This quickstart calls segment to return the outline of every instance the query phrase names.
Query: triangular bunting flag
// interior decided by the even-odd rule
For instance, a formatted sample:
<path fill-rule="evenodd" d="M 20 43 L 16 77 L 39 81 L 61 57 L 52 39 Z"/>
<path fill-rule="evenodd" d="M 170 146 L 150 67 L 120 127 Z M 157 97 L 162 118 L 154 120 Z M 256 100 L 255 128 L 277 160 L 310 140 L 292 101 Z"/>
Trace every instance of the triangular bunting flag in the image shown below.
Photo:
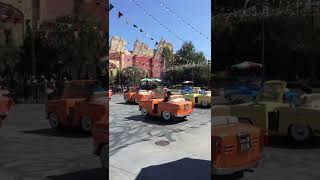
<path fill-rule="evenodd" d="M 158 42 L 156 42 L 155 45 L 156 47 L 158 44 Z"/>
<path fill-rule="evenodd" d="M 154 40 L 154 38 L 149 38 L 152 40 Z"/>
<path fill-rule="evenodd" d="M 140 28 L 140 32 L 143 32 L 142 28 L 141 30 Z"/>
<path fill-rule="evenodd" d="M 134 24 L 133 27 L 137 28 L 138 26 Z"/>
<path fill-rule="evenodd" d="M 119 10 L 118 14 L 118 18 L 121 18 L 119 17 L 123 16 L 123 12 L 122 14 Z"/>
<path fill-rule="evenodd" d="M 110 2 L 109 9 L 110 12 L 114 7 Z"/>

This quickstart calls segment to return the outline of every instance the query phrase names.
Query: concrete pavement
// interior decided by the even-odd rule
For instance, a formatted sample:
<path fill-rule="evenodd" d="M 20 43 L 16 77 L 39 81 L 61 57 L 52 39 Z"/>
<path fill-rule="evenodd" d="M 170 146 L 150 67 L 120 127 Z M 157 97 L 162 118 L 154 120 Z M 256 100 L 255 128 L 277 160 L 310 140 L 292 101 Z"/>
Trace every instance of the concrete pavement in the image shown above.
<path fill-rule="evenodd" d="M 45 117 L 44 106 L 37 104 L 16 104 L 13 108 L 0 130 L 0 180 L 12 179 L 17 180 L 67 180 L 71 179 L 84 180 L 88 179 L 95 180 L 102 180 L 106 179 L 108 173 L 101 169 L 99 158 L 93 155 L 93 150 L 92 139 L 90 135 L 75 130 L 69 129 L 60 130 L 56 131 L 49 128 L 47 119 Z"/>
<path fill-rule="evenodd" d="M 199 179 L 203 180 L 207 179 L 211 179 L 210 173 L 211 145 L 211 127 L 209 123 L 201 127 L 188 129 L 173 134 L 171 139 L 164 137 L 154 137 L 147 141 L 138 143 L 135 144 L 122 149 L 112 156 L 110 158 L 109 179 L 116 180 L 158 180 L 162 179 L 171 180 L 179 179 L 190 180 Z M 169 145 L 161 146 L 156 145 L 155 143 L 161 140 L 169 141 Z"/>

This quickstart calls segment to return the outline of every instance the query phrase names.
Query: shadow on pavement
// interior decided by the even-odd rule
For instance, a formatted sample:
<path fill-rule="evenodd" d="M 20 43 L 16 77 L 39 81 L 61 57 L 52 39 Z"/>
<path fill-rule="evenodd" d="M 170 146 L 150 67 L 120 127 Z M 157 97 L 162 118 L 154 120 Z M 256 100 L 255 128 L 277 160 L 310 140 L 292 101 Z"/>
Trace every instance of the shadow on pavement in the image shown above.
<path fill-rule="evenodd" d="M 115 103 L 118 104 L 125 105 L 129 105 L 135 107 L 133 106 L 138 104 L 131 103 L 121 102 L 119 103 Z"/>
<path fill-rule="evenodd" d="M 104 180 L 108 179 L 108 172 L 105 170 L 101 168 L 95 168 L 97 169 L 84 170 L 76 172 L 61 175 L 49 176 L 48 175 L 47 179 L 52 180 Z"/>
<path fill-rule="evenodd" d="M 135 180 L 144 180 L 148 179 L 157 180 L 209 180 L 211 179 L 211 162 L 207 160 L 192 159 L 188 158 L 184 158 L 179 160 L 172 162 L 159 165 L 151 166 L 142 169 Z"/>
<path fill-rule="evenodd" d="M 146 123 L 158 125 L 170 125 L 177 124 L 187 121 L 184 119 L 173 119 L 169 121 L 166 121 L 159 117 L 155 117 L 149 116 L 145 117 L 141 115 L 134 115 L 136 116 L 124 117 L 128 120 L 137 121 L 142 121 Z"/>
<path fill-rule="evenodd" d="M 292 149 L 316 149 L 320 148 L 320 139 L 318 138 L 316 138 L 312 139 L 312 141 L 305 143 L 295 143 L 290 141 L 287 137 L 283 136 L 270 136 L 268 146 L 271 147 L 275 148 Z"/>
<path fill-rule="evenodd" d="M 62 137 L 73 138 L 80 138 L 91 137 L 91 135 L 90 133 L 86 133 L 79 130 L 69 129 L 62 129 L 58 130 L 52 129 L 49 128 L 49 129 L 30 130 L 24 131 L 19 131 L 26 134 L 36 134 L 46 136 Z"/>
<path fill-rule="evenodd" d="M 241 178 L 238 178 L 232 175 L 218 175 L 220 176 L 216 175 L 214 176 L 212 176 L 211 180 L 237 180 Z"/>

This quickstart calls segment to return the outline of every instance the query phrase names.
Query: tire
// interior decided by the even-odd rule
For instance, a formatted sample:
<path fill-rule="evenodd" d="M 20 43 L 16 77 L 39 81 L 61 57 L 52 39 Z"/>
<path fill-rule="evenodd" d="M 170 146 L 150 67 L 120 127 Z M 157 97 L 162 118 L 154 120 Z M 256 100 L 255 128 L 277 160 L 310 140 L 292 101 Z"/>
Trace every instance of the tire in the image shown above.
<path fill-rule="evenodd" d="M 85 117 L 82 117 L 80 121 L 81 127 L 81 129 L 85 132 L 91 132 L 93 122 L 91 118 L 87 116 L 83 116 Z"/>
<path fill-rule="evenodd" d="M 124 96 L 124 99 L 126 103 L 129 103 L 129 98 L 128 100 L 127 96 Z"/>
<path fill-rule="evenodd" d="M 58 113 L 52 112 L 50 114 L 49 112 L 48 118 L 50 127 L 53 129 L 56 129 L 60 127 L 60 118 Z"/>
<path fill-rule="evenodd" d="M 288 135 L 290 139 L 291 140 L 296 143 L 306 143 L 310 141 L 312 136 L 312 132 L 311 128 L 304 126 L 290 125 Z"/>
<path fill-rule="evenodd" d="M 166 111 L 163 111 L 162 114 L 162 118 L 167 121 L 171 119 L 171 113 Z"/>
<path fill-rule="evenodd" d="M 7 116 L 8 115 L 1 115 L 0 117 L 0 121 L 4 120 Z"/>
<path fill-rule="evenodd" d="M 102 166 L 106 171 L 109 167 L 109 148 L 107 144 L 106 144 L 101 148 L 100 155 L 100 161 Z"/>
<path fill-rule="evenodd" d="M 206 101 L 201 101 L 201 105 L 204 107 L 208 107 L 209 105 L 210 104 Z"/>
<path fill-rule="evenodd" d="M 244 172 L 243 171 L 239 171 L 234 174 L 234 175 L 236 179 L 240 179 L 244 177 Z"/>
<path fill-rule="evenodd" d="M 145 108 L 141 108 L 141 115 L 145 116 L 144 117 L 148 116 L 148 113 L 146 109 Z"/>

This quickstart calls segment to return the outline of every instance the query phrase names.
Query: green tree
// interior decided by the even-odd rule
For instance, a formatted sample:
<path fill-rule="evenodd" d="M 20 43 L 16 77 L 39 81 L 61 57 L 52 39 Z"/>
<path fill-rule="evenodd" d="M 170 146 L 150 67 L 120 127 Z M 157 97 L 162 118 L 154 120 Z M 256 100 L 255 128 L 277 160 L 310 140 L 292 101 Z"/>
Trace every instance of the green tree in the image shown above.
<path fill-rule="evenodd" d="M 140 80 L 148 76 L 146 70 L 142 69 L 143 68 L 135 67 L 131 66 L 131 67 L 124 68 L 121 73 L 122 81 L 123 82 L 126 84 L 136 85 L 139 84 Z"/>
<path fill-rule="evenodd" d="M 170 48 L 164 47 L 162 53 L 161 57 L 162 57 L 163 60 L 164 58 L 167 67 L 172 67 L 174 64 L 174 56 L 173 52 L 169 49 Z"/>
<path fill-rule="evenodd" d="M 21 60 L 18 65 L 18 70 L 22 76 L 23 73 L 24 74 L 34 74 L 35 72 L 34 64 L 35 64 L 34 44 L 33 39 L 33 31 L 30 23 L 29 20 L 26 24 L 25 36 L 24 37 L 22 51 L 23 49 L 23 55 Z"/>
<path fill-rule="evenodd" d="M 196 85 L 205 85 L 208 80 L 210 77 L 210 73 L 207 72 L 208 67 L 206 59 L 203 53 L 204 52 L 197 52 L 192 42 L 185 42 L 182 46 L 176 53 L 174 56 L 174 60 L 171 61 L 170 66 L 168 66 L 168 71 L 165 78 L 167 80 L 174 84 L 181 83 L 181 82 L 186 80 L 190 80 L 194 81 Z"/>

